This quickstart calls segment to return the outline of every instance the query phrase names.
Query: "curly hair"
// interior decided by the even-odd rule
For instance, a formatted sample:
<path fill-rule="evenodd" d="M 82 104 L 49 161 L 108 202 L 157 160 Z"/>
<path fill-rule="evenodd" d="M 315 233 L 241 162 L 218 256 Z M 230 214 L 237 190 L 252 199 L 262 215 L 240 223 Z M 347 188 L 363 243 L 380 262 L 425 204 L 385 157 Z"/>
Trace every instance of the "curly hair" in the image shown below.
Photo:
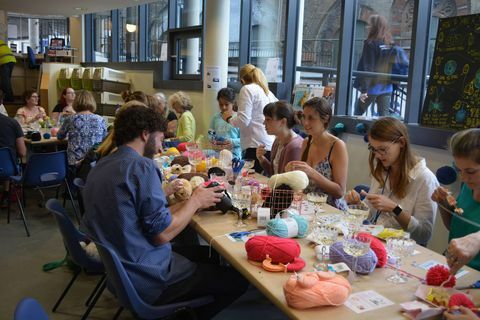
<path fill-rule="evenodd" d="M 168 100 L 168 104 L 172 107 L 175 103 L 182 107 L 184 111 L 188 111 L 192 109 L 193 109 L 190 98 L 186 93 L 182 91 L 178 91 L 170 96 Z"/>
<path fill-rule="evenodd" d="M 132 105 L 130 107 L 120 110 L 116 117 L 114 124 L 114 129 L 115 131 L 114 136 L 115 142 L 117 146 L 123 145 L 139 137 L 144 130 L 150 133 L 157 132 L 162 132 L 166 130 L 166 122 L 164 117 L 151 109 L 141 105 Z"/>
<path fill-rule="evenodd" d="M 122 92 L 121 91 L 121 96 L 125 103 L 132 101 L 138 101 L 145 104 L 146 105 L 148 105 L 147 95 L 142 91 L 134 91 L 126 90 Z"/>

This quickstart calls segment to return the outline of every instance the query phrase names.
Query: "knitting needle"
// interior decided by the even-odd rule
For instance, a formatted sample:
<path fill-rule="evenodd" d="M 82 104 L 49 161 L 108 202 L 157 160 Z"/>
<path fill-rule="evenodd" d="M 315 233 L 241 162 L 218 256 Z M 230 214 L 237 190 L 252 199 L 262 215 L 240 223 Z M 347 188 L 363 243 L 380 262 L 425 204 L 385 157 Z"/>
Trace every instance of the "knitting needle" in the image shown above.
<path fill-rule="evenodd" d="M 454 216 L 465 222 L 466 222 L 476 227 L 480 228 L 480 224 L 477 223 L 468 219 L 463 216 L 460 215 L 456 213 L 450 209 L 444 206 L 443 204 L 439 203 L 438 204 L 439 208 L 440 207 L 449 213 L 453 216 Z"/>

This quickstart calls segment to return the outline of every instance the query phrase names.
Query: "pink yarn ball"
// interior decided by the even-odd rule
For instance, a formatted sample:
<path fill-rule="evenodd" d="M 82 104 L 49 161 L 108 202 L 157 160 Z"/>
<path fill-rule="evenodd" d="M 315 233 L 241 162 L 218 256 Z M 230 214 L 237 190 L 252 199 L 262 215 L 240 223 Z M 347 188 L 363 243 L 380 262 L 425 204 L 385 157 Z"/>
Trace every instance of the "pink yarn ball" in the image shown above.
<path fill-rule="evenodd" d="M 347 299 L 351 291 L 351 287 L 348 281 L 344 278 L 331 272 L 308 272 L 297 275 L 292 275 L 283 287 L 285 297 L 288 305 L 293 308 L 298 309 L 305 309 L 323 306 L 338 306 L 343 304 Z"/>
<path fill-rule="evenodd" d="M 56 137 L 59 130 L 59 129 L 58 127 L 55 127 L 51 128 L 51 135 L 52 137 Z"/>

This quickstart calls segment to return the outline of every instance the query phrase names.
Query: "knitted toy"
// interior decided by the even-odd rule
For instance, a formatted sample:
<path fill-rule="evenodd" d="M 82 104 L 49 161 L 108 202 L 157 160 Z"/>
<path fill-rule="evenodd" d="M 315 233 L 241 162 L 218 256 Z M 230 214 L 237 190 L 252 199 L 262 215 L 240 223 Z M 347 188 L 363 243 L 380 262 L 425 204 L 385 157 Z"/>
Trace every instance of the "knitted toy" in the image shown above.
<path fill-rule="evenodd" d="M 224 149 L 219 153 L 219 165 L 222 167 L 230 167 L 232 162 L 233 156 L 232 152 L 230 150 Z"/>
<path fill-rule="evenodd" d="M 456 293 L 451 295 L 448 303 L 448 307 L 450 308 L 454 307 L 463 306 L 470 309 L 475 308 L 475 305 L 469 297 L 463 293 Z"/>
<path fill-rule="evenodd" d="M 442 265 L 437 265 L 432 267 L 427 271 L 426 278 L 426 284 L 429 285 L 434 286 L 438 286 L 442 285 L 444 287 L 454 287 L 456 283 L 456 278 L 455 276 L 450 274 L 450 272 L 448 268 Z"/>
<path fill-rule="evenodd" d="M 205 179 L 200 176 L 194 176 L 190 179 L 190 183 L 192 187 L 192 189 L 196 189 L 198 186 L 202 185 L 205 181 Z"/>
<path fill-rule="evenodd" d="M 189 199 L 192 193 L 192 187 L 189 181 L 185 179 L 181 179 L 183 183 L 183 188 L 178 191 L 174 193 L 174 195 L 177 200 L 182 201 Z"/>
<path fill-rule="evenodd" d="M 351 287 L 348 281 L 343 277 L 330 272 L 308 272 L 297 275 L 292 275 L 287 281 L 283 287 L 284 294 L 288 305 L 293 308 L 298 309 L 304 309 L 322 306 L 338 306 L 344 304 L 351 292 Z"/>
<path fill-rule="evenodd" d="M 175 147 L 171 147 L 167 149 L 164 153 L 164 155 L 169 156 L 173 155 L 174 156 L 179 155 L 180 153 Z"/>
<path fill-rule="evenodd" d="M 178 175 L 188 173 L 192 172 L 191 171 L 191 165 L 187 164 L 187 165 L 182 166 L 179 164 L 173 164 L 171 167 L 170 173 L 172 174 L 176 174 Z"/>
<path fill-rule="evenodd" d="M 183 167 L 183 166 L 188 165 L 190 164 L 187 156 L 177 155 L 179 156 L 175 156 L 171 162 L 171 164 L 172 166 L 176 164 L 177 164 Z"/>
<path fill-rule="evenodd" d="M 268 271 L 278 271 L 287 272 L 299 271 L 305 267 L 305 261 L 300 256 L 301 249 L 299 245 L 295 240 L 280 238 L 272 236 L 254 236 L 247 241 L 245 245 L 247 256 L 250 262 L 261 262 L 261 266 Z"/>

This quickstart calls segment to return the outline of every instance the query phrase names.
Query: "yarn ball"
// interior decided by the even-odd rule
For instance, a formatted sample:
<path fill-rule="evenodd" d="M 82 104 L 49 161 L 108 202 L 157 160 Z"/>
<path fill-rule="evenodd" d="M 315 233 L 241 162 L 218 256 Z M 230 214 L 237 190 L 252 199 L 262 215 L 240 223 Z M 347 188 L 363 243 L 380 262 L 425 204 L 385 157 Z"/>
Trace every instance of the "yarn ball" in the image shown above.
<path fill-rule="evenodd" d="M 179 152 L 183 152 L 187 151 L 187 143 L 185 142 L 181 142 L 183 143 L 179 143 L 176 147 Z"/>
<path fill-rule="evenodd" d="M 205 179 L 200 176 L 194 176 L 190 179 L 190 183 L 192 187 L 192 189 L 194 189 L 201 185 L 205 182 Z"/>
<path fill-rule="evenodd" d="M 174 155 L 179 155 L 180 153 L 175 147 L 171 147 L 167 149 L 164 154 L 168 156 L 172 155 L 176 156 Z"/>
<path fill-rule="evenodd" d="M 51 138 L 51 134 L 47 132 L 43 134 L 43 138 L 46 139 L 50 139 Z"/>
<path fill-rule="evenodd" d="M 369 141 L 369 136 L 367 132 L 365 135 L 364 133 L 363 139 L 365 143 L 368 143 Z"/>
<path fill-rule="evenodd" d="M 450 308 L 458 306 L 463 306 L 470 309 L 475 308 L 475 304 L 472 301 L 466 294 L 462 293 L 455 293 L 451 295 L 448 303 L 448 307 Z"/>
<path fill-rule="evenodd" d="M 52 137 L 56 137 L 59 130 L 59 129 L 58 127 L 55 127 L 51 128 L 50 132 Z"/>
<path fill-rule="evenodd" d="M 274 175 L 268 180 L 268 185 L 270 189 L 274 189 L 281 185 L 288 185 L 291 189 L 296 191 L 305 189 L 308 186 L 309 182 L 308 176 L 302 171 L 297 170 Z"/>
<path fill-rule="evenodd" d="M 219 165 L 222 167 L 231 167 L 232 162 L 233 158 L 233 155 L 231 151 L 226 149 L 224 149 L 220 151 L 219 156 Z"/>
<path fill-rule="evenodd" d="M 183 187 L 178 191 L 174 193 L 175 198 L 180 201 L 186 200 L 189 199 L 192 193 L 192 186 L 188 180 L 184 179 L 180 179 L 183 183 Z"/>
<path fill-rule="evenodd" d="M 448 185 L 454 183 L 457 179 L 457 173 L 453 167 L 449 166 L 444 166 L 439 168 L 436 172 L 436 176 L 439 182 L 444 185 Z"/>
<path fill-rule="evenodd" d="M 387 251 L 383 243 L 378 239 L 370 234 L 366 233 L 359 233 L 362 237 L 366 237 L 371 239 L 370 247 L 377 257 L 378 261 L 376 265 L 376 267 L 384 267 L 387 263 L 388 259 L 387 255 Z"/>
<path fill-rule="evenodd" d="M 33 131 L 31 134 L 31 140 L 34 141 L 40 141 L 42 137 L 41 138 L 41 133 L 37 131 Z"/>
<path fill-rule="evenodd" d="M 305 309 L 322 306 L 338 306 L 344 304 L 351 292 L 351 287 L 348 281 L 343 277 L 330 272 L 308 272 L 297 275 L 292 275 L 283 286 L 284 295 L 289 306 L 296 309 Z"/>
<path fill-rule="evenodd" d="M 358 257 L 357 262 L 356 269 L 354 270 L 354 257 L 349 255 L 343 251 L 343 243 L 340 241 L 331 245 L 329 254 L 332 264 L 343 262 L 347 264 L 350 269 L 358 273 L 363 274 L 368 274 L 372 272 L 375 268 L 378 262 L 378 259 L 372 249 L 369 249 L 368 253 L 362 256 Z"/>
<path fill-rule="evenodd" d="M 450 277 L 449 281 L 443 284 L 444 287 L 454 287 L 456 283 L 456 278 L 455 276 L 450 274 L 450 272 L 448 268 L 444 266 L 439 264 L 439 265 L 434 266 L 429 269 L 426 274 L 426 281 L 427 285 L 435 286 L 439 286 L 444 282 Z"/>
<path fill-rule="evenodd" d="M 300 246 L 295 240 L 286 238 L 280 238 L 272 236 L 254 236 L 245 243 L 245 247 L 248 259 L 254 261 L 261 262 L 266 258 L 267 253 L 272 260 L 272 263 L 280 263 L 287 264 L 292 263 L 296 266 L 300 266 L 302 260 L 299 256 L 301 251 Z M 287 270 L 290 271 L 297 271 L 301 269 L 294 270 Z M 303 261 L 303 266 L 306 264 Z"/>
<path fill-rule="evenodd" d="M 306 236 L 308 229 L 308 221 L 303 217 L 299 215 L 294 214 L 287 218 L 282 218 L 278 217 L 270 220 L 267 224 L 266 229 L 268 235 L 276 236 L 282 238 L 297 237 L 302 238 Z M 289 235 L 289 225 L 286 221 L 292 221 L 296 226 L 298 232 Z"/>
<path fill-rule="evenodd" d="M 367 132 L 367 128 L 365 124 L 361 122 L 359 123 L 355 126 L 355 128 L 356 132 L 360 134 L 365 134 Z"/>

